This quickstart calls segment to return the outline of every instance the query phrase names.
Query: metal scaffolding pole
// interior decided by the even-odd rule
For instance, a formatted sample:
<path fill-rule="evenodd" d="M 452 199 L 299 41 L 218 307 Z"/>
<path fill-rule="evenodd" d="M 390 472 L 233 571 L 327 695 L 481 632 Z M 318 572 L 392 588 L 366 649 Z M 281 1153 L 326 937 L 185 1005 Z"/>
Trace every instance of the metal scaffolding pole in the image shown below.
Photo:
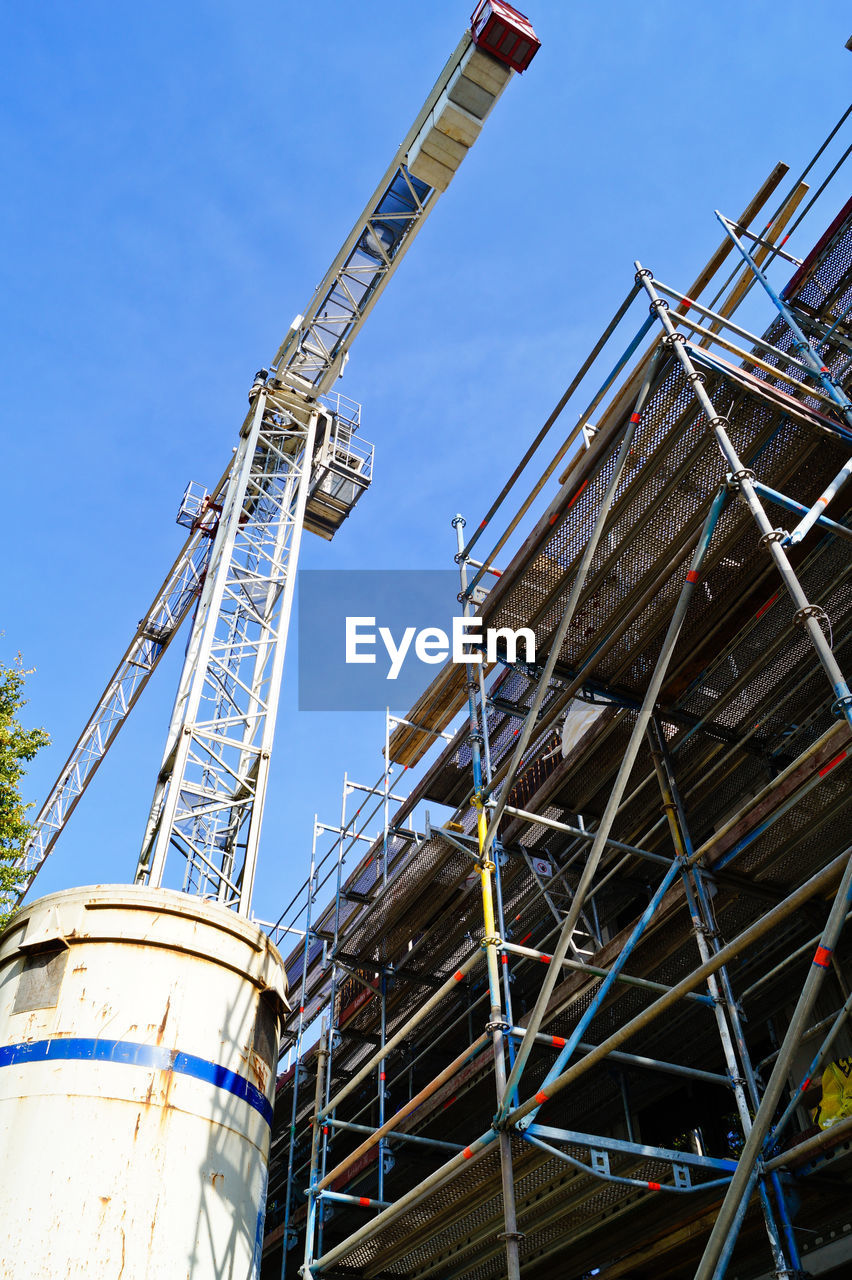
<path fill-rule="evenodd" d="M 318 1203 L 317 1197 L 318 1163 L 320 1140 L 320 1125 L 318 1117 L 321 1102 L 325 1088 L 325 1079 L 328 1054 L 328 1041 L 329 1035 L 325 1019 L 323 1019 L 321 1033 L 317 1053 L 317 1069 L 313 1129 L 312 1133 L 308 1198 L 307 1224 L 305 1242 L 304 1265 L 302 1269 L 304 1280 L 309 1280 L 312 1275 L 311 1264 Z M 281 1268 L 283 1273 L 287 1250 L 285 1238 L 284 1245 L 284 1261 Z"/>
<path fill-rule="evenodd" d="M 687 994 L 703 984 L 706 978 L 774 929 L 776 925 L 790 917 L 806 902 L 835 883 L 848 863 L 851 850 L 847 849 L 843 854 L 833 860 L 785 899 L 719 949 L 717 953 L 646 1008 L 616 1030 L 581 1059 L 571 1064 L 549 1088 L 548 1098 L 552 1098 L 607 1057 L 611 1050 L 619 1048 L 635 1034 L 652 1023 L 665 1012 L 676 1005 Z M 522 1103 L 508 1115 L 507 1124 L 514 1124 L 542 1105 L 542 1099 L 537 1095 Z"/>
<path fill-rule="evenodd" d="M 667 633 L 641 707 L 638 713 L 611 792 L 554 951 L 554 961 L 549 967 L 528 1024 L 529 1039 L 522 1042 L 507 1087 L 507 1098 L 498 1113 L 497 1123 L 505 1125 L 509 1111 L 508 1100 L 517 1085 L 534 1042 L 533 1037 L 540 1029 L 581 909 L 605 848 L 605 844 L 625 791 L 683 625 L 687 610 L 725 500 L 725 490 L 720 490 L 713 499 L 669 625 Z"/>
<path fill-rule="evenodd" d="M 533 701 L 530 706 L 507 770 L 503 773 L 501 794 L 491 810 L 484 850 L 488 851 L 496 835 L 499 822 L 509 798 L 513 782 L 537 724 L 539 714 L 566 635 L 574 616 L 623 472 L 629 456 L 638 423 L 649 392 L 659 353 L 658 346 L 648 366 L 618 453 L 612 476 L 597 513 L 594 528 L 586 545 L 573 581 L 565 609 L 551 642 L 549 655 L 539 679 Z"/>
<path fill-rule="evenodd" d="M 474 788 L 473 802 L 476 810 L 478 849 L 477 867 L 480 879 L 484 934 L 482 945 L 485 951 L 490 1007 L 487 1028 L 492 1037 L 497 1106 L 503 1103 L 506 1087 L 505 1055 L 510 1021 L 504 1014 L 498 948 L 502 939 L 498 932 L 494 898 L 494 875 L 497 865 L 489 855 L 490 846 L 487 841 L 487 824 L 484 806 L 484 781 L 482 759 L 484 733 L 480 730 L 476 700 L 479 684 L 474 674 L 474 663 L 468 660 L 465 665 L 468 693 L 469 736 Z M 499 1146 L 508 1280 L 520 1280 L 519 1236 L 517 1225 L 511 1140 L 508 1134 L 500 1133 Z M 452 522 L 456 532 L 464 618 L 471 618 L 476 610 L 467 595 L 467 562 L 464 556 L 463 517 L 457 514 Z M 483 699 L 481 710 L 485 730 L 486 707 Z"/>
<path fill-rule="evenodd" d="M 694 851 L 686 822 L 685 813 L 675 780 L 672 764 L 658 719 L 654 717 L 648 729 L 652 758 L 672 839 L 681 861 L 682 879 L 701 962 L 706 962 L 718 946 L 709 906 L 701 881 L 701 872 L 696 866 L 688 867 L 688 860 Z M 734 1046 L 736 1040 L 744 1078 L 750 1086 L 752 1105 L 756 1108 L 759 1103 L 754 1075 L 729 981 L 726 966 L 719 970 L 720 986 L 715 973 L 708 976 L 707 986 L 714 1003 L 714 1010 L 721 1046 L 729 1074 L 743 1136 L 747 1139 L 752 1127 L 752 1121 Z M 789 1270 L 766 1187 L 760 1183 L 761 1206 L 776 1270 L 782 1275 Z M 794 1265 L 799 1262 L 796 1251 Z"/>
<path fill-rule="evenodd" d="M 761 543 L 766 546 L 778 569 L 784 586 L 796 607 L 795 621 L 806 629 L 835 694 L 834 713 L 843 715 L 852 727 L 852 694 L 822 629 L 820 620 L 825 611 L 810 603 L 781 544 L 786 538 L 784 531 L 773 528 L 753 486 L 754 472 L 743 465 L 727 432 L 727 419 L 717 412 L 703 385 L 703 375 L 697 371 L 686 348 L 686 340 L 676 329 L 668 314 L 668 304 L 658 294 L 653 284 L 652 273 L 636 261 L 637 275 L 648 295 L 669 341 L 690 382 L 713 431 L 722 456 L 731 469 L 730 481 L 740 494 L 761 532 Z"/>
<path fill-rule="evenodd" d="M 835 380 L 823 360 L 812 348 L 790 309 L 770 283 L 763 270 L 743 244 L 730 221 L 716 210 L 716 216 L 756 278 L 763 287 L 792 333 L 794 349 L 801 354 L 811 373 L 821 384 L 828 396 L 840 410 L 848 426 L 852 429 L 852 402 Z M 792 546 L 801 541 L 834 496 L 852 474 L 852 459 L 851 457 L 788 537 Z"/>
<path fill-rule="evenodd" d="M 314 813 L 310 870 L 307 885 L 307 897 L 301 985 L 295 1049 L 295 1053 L 287 1178 L 285 1196 L 285 1208 L 281 1278 L 284 1280 L 288 1247 L 288 1237 L 292 1203 L 295 1149 L 295 1138 L 299 1092 L 308 964 L 310 949 L 312 907 L 315 889 L 316 861 L 317 815 Z"/>
<path fill-rule="evenodd" d="M 735 1234 L 735 1218 L 760 1170 L 759 1157 L 787 1079 L 787 1075 L 802 1034 L 806 1027 L 847 913 L 852 905 L 852 858 L 849 857 L 824 930 L 776 1060 L 750 1133 L 745 1144 L 695 1276 L 695 1280 L 721 1280 L 718 1264 L 723 1261 L 723 1253 L 730 1255 Z"/>

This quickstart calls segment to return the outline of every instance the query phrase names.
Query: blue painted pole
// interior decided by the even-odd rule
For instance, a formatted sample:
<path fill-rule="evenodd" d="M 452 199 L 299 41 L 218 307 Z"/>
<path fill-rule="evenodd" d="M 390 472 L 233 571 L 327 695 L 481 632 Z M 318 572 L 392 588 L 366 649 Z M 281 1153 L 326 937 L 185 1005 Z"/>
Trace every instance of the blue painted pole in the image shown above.
<path fill-rule="evenodd" d="M 729 1244 L 739 1209 L 745 1204 L 759 1172 L 761 1151 L 782 1092 L 793 1057 L 809 1019 L 833 951 L 852 901 L 852 856 L 848 861 L 825 927 L 765 1090 L 751 1129 L 740 1156 L 738 1166 L 723 1202 L 695 1276 L 695 1280 L 715 1280 L 716 1266 Z"/>
<path fill-rule="evenodd" d="M 637 922 L 606 977 L 596 990 L 595 995 L 552 1065 L 540 1086 L 540 1090 L 544 1091 L 550 1083 L 560 1075 L 571 1058 L 583 1037 L 583 1034 L 603 1003 L 660 905 L 664 896 L 681 872 L 681 864 L 674 861 Z M 538 1108 L 536 1108 L 516 1126 L 522 1131 L 534 1121 Z"/>
<path fill-rule="evenodd" d="M 649 728 L 652 754 L 674 845 L 683 862 L 683 884 L 701 961 L 706 962 L 719 948 L 712 912 L 703 882 L 703 872 L 694 865 L 688 869 L 687 864 L 693 861 L 694 848 L 664 735 L 656 717 Z M 743 1083 L 739 1078 L 736 1045 L 743 1075 L 754 1109 L 759 1106 L 759 1095 L 736 1003 L 734 999 L 726 966 L 722 966 L 718 975 L 708 975 L 708 989 L 715 1002 L 715 1013 L 721 1045 L 728 1068 L 743 1137 L 747 1138 L 752 1126 L 752 1120 Z M 765 1183 L 761 1180 L 758 1187 L 768 1240 L 778 1275 L 786 1273 L 788 1267 L 776 1219 Z M 783 1201 L 781 1207 L 782 1223 L 790 1222 Z"/>
<path fill-rule="evenodd" d="M 852 1009 L 852 993 L 839 1011 L 827 1034 L 810 1063 L 803 1079 L 793 1094 L 787 1107 L 767 1137 L 765 1145 L 765 1155 L 770 1155 L 775 1152 L 781 1134 L 792 1117 L 812 1079 L 820 1069 L 828 1054 L 833 1043 Z"/>
<path fill-rule="evenodd" d="M 798 514 L 807 515 L 810 509 L 803 504 L 756 480 L 752 482 L 757 492 L 774 503 Z M 816 524 L 845 539 L 852 541 L 852 530 L 843 525 L 836 522 L 823 515 L 819 515 L 816 520 Z"/>

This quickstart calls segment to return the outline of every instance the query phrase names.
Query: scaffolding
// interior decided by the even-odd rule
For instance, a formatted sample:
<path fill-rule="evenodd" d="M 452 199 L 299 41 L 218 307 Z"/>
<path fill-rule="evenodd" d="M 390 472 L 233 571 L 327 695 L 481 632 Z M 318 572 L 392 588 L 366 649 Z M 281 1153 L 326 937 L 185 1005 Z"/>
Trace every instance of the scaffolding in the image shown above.
<path fill-rule="evenodd" d="M 852 824 L 848 793 L 852 698 L 844 672 L 852 670 L 852 498 L 843 483 L 852 472 L 852 200 L 801 261 L 783 247 L 811 205 L 803 171 L 762 226 L 760 222 L 787 174 L 779 165 L 737 220 L 719 216 L 725 238 L 692 287 L 678 291 L 637 262 L 629 294 L 471 538 L 454 518 L 462 606 L 490 628 L 533 628 L 538 660 L 446 665 L 404 719 L 387 718 L 383 772 L 372 786 L 345 780 L 339 822 L 314 824 L 309 878 L 274 927 L 276 939 L 296 938 L 287 963 L 293 1006 L 277 1093 L 263 1268 L 266 1277 L 541 1278 L 677 1277 L 832 1275 L 852 1258 L 848 1206 L 852 1117 L 814 1125 L 823 1070 L 852 1058 L 849 942 L 841 930 L 852 906 Z M 471 557 L 574 394 L 609 369 L 586 408 L 481 560 Z M 498 559 L 553 475 L 559 490 L 498 574 Z M 760 336 L 732 318 L 750 291 L 764 296 L 773 318 Z M 784 260 L 795 270 L 782 290 L 771 281 Z M 632 336 L 614 361 L 610 347 L 632 321 Z M 419 778 L 403 796 L 402 775 L 423 765 Z"/>

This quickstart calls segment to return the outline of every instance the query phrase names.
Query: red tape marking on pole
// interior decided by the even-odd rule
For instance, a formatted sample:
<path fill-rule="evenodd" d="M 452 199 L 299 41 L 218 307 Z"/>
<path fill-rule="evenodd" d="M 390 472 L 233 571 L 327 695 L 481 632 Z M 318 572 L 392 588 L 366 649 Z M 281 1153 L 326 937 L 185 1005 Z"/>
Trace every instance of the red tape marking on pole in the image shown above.
<path fill-rule="evenodd" d="M 649 1190 L 658 1191 L 662 1189 L 660 1183 L 648 1181 L 647 1185 Z"/>
<path fill-rule="evenodd" d="M 539 1106 L 544 1104 L 548 1099 L 548 1095 L 542 1092 L 538 1092 L 535 1096 L 535 1101 Z"/>
<path fill-rule="evenodd" d="M 566 511 L 571 509 L 571 508 L 578 499 L 588 485 L 588 480 L 585 480 L 580 486 L 568 504 Z"/>
<path fill-rule="evenodd" d="M 848 752 L 844 750 L 835 757 L 819 770 L 819 776 L 823 777 L 840 763 L 847 757 Z"/>
<path fill-rule="evenodd" d="M 453 975 L 455 981 L 459 982 L 463 980 L 464 974 L 458 971 Z"/>
<path fill-rule="evenodd" d="M 776 601 L 779 593 L 776 592 L 773 596 L 771 596 L 763 606 L 756 612 L 755 617 L 757 619 L 761 617 Z"/>
<path fill-rule="evenodd" d="M 820 966 L 818 967 L 829 968 L 831 957 L 831 949 L 820 946 L 817 949 L 813 959 L 813 964 Z"/>
<path fill-rule="evenodd" d="M 362 1206 L 369 1207 L 371 1203 L 370 1198 L 361 1196 L 359 1199 L 359 1204 Z"/>
<path fill-rule="evenodd" d="M 562 1048 L 565 1046 L 566 1042 L 565 1038 L 558 1036 L 552 1036 L 551 1038 L 553 1047 Z"/>
<path fill-rule="evenodd" d="M 637 411 L 631 414 L 630 423 L 634 424 L 638 424 L 640 420 L 640 415 Z"/>
<path fill-rule="evenodd" d="M 686 578 L 687 583 L 694 583 L 698 581 L 699 575 L 698 570 L 690 569 L 687 573 Z"/>
<path fill-rule="evenodd" d="M 474 1155 L 470 1147 L 466 1147 L 463 1151 L 463 1156 L 465 1160 L 469 1159 Z"/>

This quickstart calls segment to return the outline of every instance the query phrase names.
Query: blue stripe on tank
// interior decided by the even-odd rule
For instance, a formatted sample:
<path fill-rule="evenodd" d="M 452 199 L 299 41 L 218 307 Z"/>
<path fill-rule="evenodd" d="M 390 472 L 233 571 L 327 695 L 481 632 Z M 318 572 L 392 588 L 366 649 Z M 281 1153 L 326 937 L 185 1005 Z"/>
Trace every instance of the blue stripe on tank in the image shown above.
<path fill-rule="evenodd" d="M 51 1039 L 0 1046 L 0 1068 L 34 1062 L 68 1060 L 84 1060 L 116 1063 L 171 1071 L 212 1084 L 243 1100 L 261 1115 L 268 1125 L 272 1125 L 273 1109 L 266 1097 L 257 1087 L 237 1073 L 220 1065 L 191 1054 L 154 1045 L 116 1040 L 59 1037 Z"/>

